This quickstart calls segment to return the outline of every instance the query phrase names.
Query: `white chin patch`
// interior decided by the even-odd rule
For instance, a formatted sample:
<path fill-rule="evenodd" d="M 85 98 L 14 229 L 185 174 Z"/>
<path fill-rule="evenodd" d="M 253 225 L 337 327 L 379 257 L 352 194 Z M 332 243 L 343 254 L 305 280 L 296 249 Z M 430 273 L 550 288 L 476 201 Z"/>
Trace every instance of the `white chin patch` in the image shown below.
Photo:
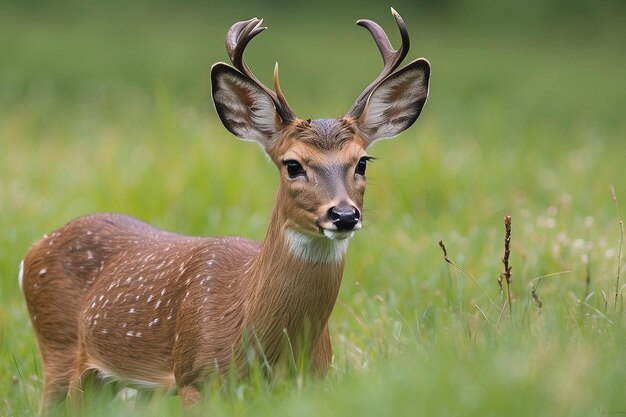
<path fill-rule="evenodd" d="M 22 288 L 23 284 L 24 263 L 23 259 L 20 264 L 18 277 L 19 287 Z"/>
<path fill-rule="evenodd" d="M 347 250 L 350 238 L 354 233 L 353 231 L 349 232 L 341 232 L 324 230 L 325 237 L 320 235 L 316 236 L 309 234 L 293 230 L 287 230 L 287 239 L 290 251 L 297 258 L 304 261 L 314 263 L 324 263 L 337 262 L 343 259 Z"/>
<path fill-rule="evenodd" d="M 343 240 L 352 238 L 354 235 L 354 231 L 346 231 L 344 232 L 325 229 L 324 230 L 324 235 L 328 238 L 332 240 Z"/>

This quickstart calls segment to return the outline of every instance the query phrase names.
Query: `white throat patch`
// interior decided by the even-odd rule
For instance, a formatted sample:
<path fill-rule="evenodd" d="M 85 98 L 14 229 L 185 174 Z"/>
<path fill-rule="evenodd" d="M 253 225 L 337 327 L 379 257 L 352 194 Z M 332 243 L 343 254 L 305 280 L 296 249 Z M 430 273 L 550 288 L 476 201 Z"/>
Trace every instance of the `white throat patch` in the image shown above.
<path fill-rule="evenodd" d="M 304 261 L 314 263 L 327 263 L 340 261 L 346 253 L 350 239 L 348 238 L 338 240 L 320 236 L 321 237 L 312 236 L 308 234 L 293 230 L 287 230 L 287 239 L 290 251 L 297 258 Z"/>

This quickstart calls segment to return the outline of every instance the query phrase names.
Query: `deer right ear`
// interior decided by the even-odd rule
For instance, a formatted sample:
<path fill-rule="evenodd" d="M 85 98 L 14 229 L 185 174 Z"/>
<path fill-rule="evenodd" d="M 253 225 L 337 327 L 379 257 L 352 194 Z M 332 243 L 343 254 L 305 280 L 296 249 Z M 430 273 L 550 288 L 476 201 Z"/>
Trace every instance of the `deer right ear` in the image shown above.
<path fill-rule="evenodd" d="M 281 129 L 282 121 L 276 110 L 272 98 L 254 82 L 237 70 L 223 63 L 216 63 L 211 69 L 212 95 L 215 107 L 220 119 L 225 127 L 233 134 L 239 138 L 245 140 L 258 142 L 265 148 Z"/>

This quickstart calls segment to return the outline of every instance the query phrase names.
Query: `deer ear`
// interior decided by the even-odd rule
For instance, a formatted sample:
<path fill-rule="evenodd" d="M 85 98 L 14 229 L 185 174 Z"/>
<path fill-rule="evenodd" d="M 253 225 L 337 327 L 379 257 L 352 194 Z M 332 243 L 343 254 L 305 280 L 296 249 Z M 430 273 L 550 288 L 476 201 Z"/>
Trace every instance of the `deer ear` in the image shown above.
<path fill-rule="evenodd" d="M 419 59 L 412 62 L 400 70 L 386 78 L 382 83 L 373 90 L 368 99 L 365 108 L 357 120 L 357 124 L 370 145 L 377 139 L 388 138 L 398 135 L 412 125 L 418 117 L 426 101 L 428 94 L 430 70 L 430 63 L 424 59 Z"/>
<path fill-rule="evenodd" d="M 215 107 L 220 119 L 225 127 L 233 134 L 242 140 L 256 141 L 266 148 L 277 132 L 281 130 L 282 122 L 269 95 L 255 83 L 237 70 L 223 63 L 216 63 L 211 69 L 212 95 Z"/>

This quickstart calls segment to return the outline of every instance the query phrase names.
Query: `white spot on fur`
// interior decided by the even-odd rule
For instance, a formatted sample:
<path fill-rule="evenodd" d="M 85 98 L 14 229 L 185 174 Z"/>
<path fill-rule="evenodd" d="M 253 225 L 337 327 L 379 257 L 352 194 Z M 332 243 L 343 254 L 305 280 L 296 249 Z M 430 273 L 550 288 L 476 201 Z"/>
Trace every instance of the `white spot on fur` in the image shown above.
<path fill-rule="evenodd" d="M 333 232 L 333 237 L 329 236 L 325 237 L 311 235 L 293 230 L 287 230 L 287 239 L 290 251 L 297 258 L 307 262 L 320 263 L 338 262 L 343 258 L 348 248 L 349 240 L 352 236 L 354 232 L 350 232 L 344 236 L 338 236 L 338 232 Z"/>
<path fill-rule="evenodd" d="M 22 288 L 23 284 L 24 265 L 24 261 L 22 260 L 20 264 L 19 269 L 18 279 L 19 287 Z"/>
<path fill-rule="evenodd" d="M 45 274 L 46 274 L 47 270 L 47 267 L 43 267 L 39 272 L 40 277 L 41 276 Z"/>

